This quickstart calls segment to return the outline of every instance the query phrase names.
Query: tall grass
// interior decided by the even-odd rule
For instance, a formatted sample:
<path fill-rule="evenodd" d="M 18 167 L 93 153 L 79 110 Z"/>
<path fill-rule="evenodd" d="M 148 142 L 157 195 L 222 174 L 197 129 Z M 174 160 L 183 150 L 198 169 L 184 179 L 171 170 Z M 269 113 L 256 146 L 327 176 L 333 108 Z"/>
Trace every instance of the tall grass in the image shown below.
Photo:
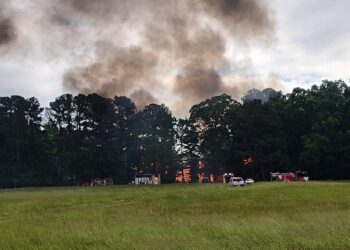
<path fill-rule="evenodd" d="M 312 182 L 308 183 L 258 183 L 252 186 L 241 188 L 229 188 L 224 185 L 205 184 L 201 185 L 176 185 L 117 187 L 86 187 L 25 189 L 0 191 L 0 249 L 212 249 L 350 249 L 350 183 L 324 182 Z"/>

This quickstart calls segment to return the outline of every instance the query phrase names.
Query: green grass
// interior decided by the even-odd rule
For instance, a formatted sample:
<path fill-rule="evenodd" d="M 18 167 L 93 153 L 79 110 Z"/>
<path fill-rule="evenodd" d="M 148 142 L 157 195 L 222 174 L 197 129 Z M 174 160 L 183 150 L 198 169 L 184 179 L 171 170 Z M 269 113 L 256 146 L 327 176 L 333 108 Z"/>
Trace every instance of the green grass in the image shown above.
<path fill-rule="evenodd" d="M 6 190 L 0 191 L 0 249 L 212 249 L 350 249 L 350 182 L 311 182 L 309 183 L 258 183 L 252 186 L 241 188 L 230 188 L 223 185 L 179 185 L 112 187 L 91 187 L 49 188 Z"/>

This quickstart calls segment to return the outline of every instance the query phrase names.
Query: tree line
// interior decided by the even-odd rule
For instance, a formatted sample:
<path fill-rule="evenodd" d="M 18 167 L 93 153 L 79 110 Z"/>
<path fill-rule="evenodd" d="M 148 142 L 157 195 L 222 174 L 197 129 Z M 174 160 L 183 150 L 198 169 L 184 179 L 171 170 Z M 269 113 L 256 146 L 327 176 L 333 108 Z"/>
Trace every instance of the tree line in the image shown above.
<path fill-rule="evenodd" d="M 98 177 L 102 178 L 110 177 L 118 184 L 128 184 L 136 173 L 161 174 L 163 183 L 174 183 L 176 171 L 186 164 L 190 165 L 195 179 L 198 161 L 202 161 L 207 172 L 215 175 L 230 172 L 262 180 L 267 179 L 272 171 L 283 171 L 306 170 L 312 179 L 350 179 L 350 88 L 342 81 L 326 81 L 319 86 L 313 86 L 309 89 L 295 88 L 291 93 L 283 94 L 272 89 L 248 91 L 240 103 L 225 94 L 213 97 L 193 106 L 190 110 L 188 119 L 176 119 L 165 105 L 151 104 L 139 112 L 132 100 L 124 96 L 105 98 L 97 94 L 79 95 L 64 94 L 58 97 L 46 108 L 42 108 L 36 98 L 24 98 L 20 96 L 0 97 L 0 187 L 74 185 Z M 244 159 L 252 159 L 246 165 Z"/>

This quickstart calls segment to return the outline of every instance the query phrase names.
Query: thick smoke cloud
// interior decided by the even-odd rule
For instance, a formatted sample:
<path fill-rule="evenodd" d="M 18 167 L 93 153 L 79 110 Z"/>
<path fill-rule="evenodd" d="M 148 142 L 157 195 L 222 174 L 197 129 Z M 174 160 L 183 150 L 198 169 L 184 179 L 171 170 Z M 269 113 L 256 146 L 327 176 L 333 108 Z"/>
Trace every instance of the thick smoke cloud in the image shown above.
<path fill-rule="evenodd" d="M 36 32 L 33 46 L 39 46 L 38 57 L 50 58 L 54 57 L 65 58 L 70 65 L 63 77 L 63 85 L 68 91 L 88 93 L 96 92 L 105 96 L 126 95 L 133 98 L 139 108 L 151 102 L 165 102 L 177 114 L 185 114 L 194 103 L 214 95 L 226 93 L 236 96 L 242 95 L 248 88 L 259 87 L 256 80 L 250 80 L 243 70 L 238 70 L 236 80 L 225 76 L 234 68 L 241 68 L 230 53 L 230 48 L 242 46 L 246 48 L 257 45 L 269 45 L 274 39 L 274 22 L 268 2 L 263 0 L 150 0 L 57 0 L 51 1 L 33 0 L 35 14 L 25 10 L 13 17 L 23 16 L 17 21 L 24 26 L 31 22 Z M 8 42 L 16 37 L 11 19 L 4 19 L 3 25 L 0 17 L 0 27 L 7 27 L 0 32 L 0 43 Z M 21 41 L 30 40 L 31 35 L 26 34 Z"/>
<path fill-rule="evenodd" d="M 7 7 L 5 3 L 0 3 L 0 46 L 7 45 L 14 41 L 16 38 L 16 28 L 10 16 L 7 16 L 6 11 L 7 13 Z"/>
<path fill-rule="evenodd" d="M 11 20 L 12 19 L 5 18 L 1 18 L 0 16 L 0 46 L 3 45 L 7 44 L 15 40 L 16 36 L 15 28 Z"/>

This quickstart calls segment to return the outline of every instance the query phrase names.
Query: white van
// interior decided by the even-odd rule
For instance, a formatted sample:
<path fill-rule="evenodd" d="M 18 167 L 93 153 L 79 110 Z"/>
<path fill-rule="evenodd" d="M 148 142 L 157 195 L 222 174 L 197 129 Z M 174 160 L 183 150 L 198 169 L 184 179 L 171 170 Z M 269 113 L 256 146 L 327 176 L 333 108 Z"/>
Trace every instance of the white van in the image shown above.
<path fill-rule="evenodd" d="M 242 177 L 231 177 L 230 182 L 227 184 L 232 187 L 237 186 L 244 186 L 245 184 L 245 182 Z"/>

